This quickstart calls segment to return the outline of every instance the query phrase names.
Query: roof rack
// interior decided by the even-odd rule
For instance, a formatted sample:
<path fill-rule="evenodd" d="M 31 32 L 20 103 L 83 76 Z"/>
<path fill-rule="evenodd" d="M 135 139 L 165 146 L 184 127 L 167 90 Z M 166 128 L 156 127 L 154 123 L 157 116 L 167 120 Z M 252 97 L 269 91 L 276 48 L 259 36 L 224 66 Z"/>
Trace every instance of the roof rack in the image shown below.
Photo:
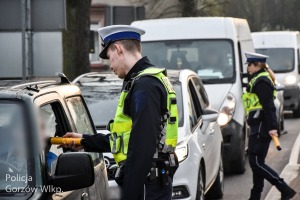
<path fill-rule="evenodd" d="M 25 88 L 23 87 L 37 91 L 40 91 L 38 90 L 42 87 L 38 87 L 39 85 L 44 86 L 46 86 L 56 84 L 71 84 L 71 83 L 65 75 L 66 74 L 60 73 L 58 75 L 61 79 L 60 83 L 59 83 L 54 80 L 42 81 L 32 82 L 16 85 L 9 88 L 13 89 L 20 88 Z"/>
<path fill-rule="evenodd" d="M 57 83 L 57 82 L 53 80 L 54 81 L 41 81 L 26 83 L 10 87 L 12 89 L 20 88 L 25 87 L 35 86 L 39 85 L 52 84 Z"/>

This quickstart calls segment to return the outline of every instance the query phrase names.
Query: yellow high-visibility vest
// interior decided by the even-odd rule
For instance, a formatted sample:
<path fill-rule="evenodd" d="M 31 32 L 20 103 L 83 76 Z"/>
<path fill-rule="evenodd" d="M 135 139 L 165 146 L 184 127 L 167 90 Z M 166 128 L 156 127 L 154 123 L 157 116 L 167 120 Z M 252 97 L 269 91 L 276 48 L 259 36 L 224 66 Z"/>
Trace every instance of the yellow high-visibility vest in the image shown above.
<path fill-rule="evenodd" d="M 124 107 L 124 103 L 129 91 L 122 90 L 121 94 L 119 98 L 118 104 L 114 121 L 110 125 L 110 130 L 111 134 L 110 139 L 110 143 L 111 151 L 117 164 L 126 160 L 128 151 L 128 147 L 132 125 L 132 120 L 129 116 L 125 115 L 123 111 Z M 177 142 L 178 134 L 178 111 L 176 101 L 176 94 L 169 80 L 166 76 L 165 69 L 161 69 L 152 67 L 144 70 L 139 73 L 134 79 L 132 83 L 132 87 L 137 79 L 143 76 L 151 76 L 156 78 L 162 82 L 167 92 L 167 106 L 169 115 L 167 120 L 165 124 L 165 135 L 164 146 L 169 147 L 174 150 L 176 146 Z M 138 134 L 143 134 L 142 132 Z"/>
<path fill-rule="evenodd" d="M 249 83 L 249 92 L 245 92 L 242 96 L 242 100 L 247 116 L 249 113 L 250 112 L 256 110 L 261 110 L 262 108 L 262 106 L 257 95 L 254 93 L 253 92 L 253 87 L 255 84 L 258 78 L 263 77 L 267 77 L 271 82 L 274 86 L 274 83 L 270 76 L 268 72 L 262 72 L 255 76 Z M 276 97 L 276 90 L 274 88 L 273 94 L 275 100 Z"/>

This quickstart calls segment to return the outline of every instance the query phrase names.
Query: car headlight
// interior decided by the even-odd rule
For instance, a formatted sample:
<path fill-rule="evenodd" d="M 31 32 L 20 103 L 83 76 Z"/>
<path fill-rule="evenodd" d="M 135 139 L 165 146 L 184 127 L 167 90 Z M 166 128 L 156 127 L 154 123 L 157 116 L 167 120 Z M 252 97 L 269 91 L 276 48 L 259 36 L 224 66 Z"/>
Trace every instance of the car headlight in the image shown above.
<path fill-rule="evenodd" d="M 218 119 L 218 124 L 221 126 L 223 126 L 227 124 L 232 118 L 236 105 L 236 99 L 233 94 L 229 93 L 228 94 L 223 103 L 219 112 L 220 113 Z"/>
<path fill-rule="evenodd" d="M 285 77 L 285 81 L 284 81 L 286 85 L 290 85 L 295 84 L 297 80 L 296 76 L 292 75 L 289 75 Z"/>
<path fill-rule="evenodd" d="M 188 145 L 186 144 L 182 145 L 180 145 L 176 147 L 175 152 L 177 156 L 179 162 L 181 162 L 185 160 L 187 158 L 188 154 Z"/>

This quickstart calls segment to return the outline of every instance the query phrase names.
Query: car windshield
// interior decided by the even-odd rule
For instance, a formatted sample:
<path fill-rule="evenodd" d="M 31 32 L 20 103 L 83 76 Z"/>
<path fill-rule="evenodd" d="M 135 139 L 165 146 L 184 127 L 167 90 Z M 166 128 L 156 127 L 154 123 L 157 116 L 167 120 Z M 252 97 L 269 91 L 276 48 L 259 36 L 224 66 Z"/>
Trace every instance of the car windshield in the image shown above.
<path fill-rule="evenodd" d="M 196 72 L 201 78 L 204 84 L 231 83 L 235 81 L 235 67 L 233 49 L 232 42 L 229 40 L 173 40 L 171 41 L 161 41 L 143 42 L 142 46 L 143 48 L 143 55 L 148 56 L 151 62 L 157 66 L 162 67 L 169 69 L 190 69 Z"/>
<path fill-rule="evenodd" d="M 28 175 L 28 171 L 27 169 L 28 165 L 27 160 L 26 138 L 25 134 L 27 129 L 25 127 L 24 118 L 22 114 L 23 112 L 21 105 L 13 103 L 5 103 L 0 101 L 0 193 L 7 193 L 22 192 L 20 188 L 25 188 L 33 178 Z M 19 190 L 11 190 L 14 188 L 19 188 Z"/>
<path fill-rule="evenodd" d="M 266 55 L 270 56 L 269 57 L 267 60 L 267 62 L 273 71 L 279 73 L 285 72 L 289 72 L 293 70 L 294 68 L 294 49 L 290 48 L 270 48 L 268 49 L 256 49 L 256 52 L 259 53 Z"/>
<path fill-rule="evenodd" d="M 105 128 L 109 121 L 114 118 L 117 106 L 118 98 L 120 94 L 122 86 L 122 81 L 113 75 L 108 75 L 106 79 L 104 75 L 100 78 L 95 76 L 93 77 L 85 77 L 81 79 L 77 84 L 79 86 L 87 104 L 96 127 L 99 129 L 101 128 Z M 183 126 L 182 101 L 181 86 L 180 82 L 171 81 L 173 85 L 175 91 L 177 95 L 177 101 L 179 113 L 179 126 Z"/>

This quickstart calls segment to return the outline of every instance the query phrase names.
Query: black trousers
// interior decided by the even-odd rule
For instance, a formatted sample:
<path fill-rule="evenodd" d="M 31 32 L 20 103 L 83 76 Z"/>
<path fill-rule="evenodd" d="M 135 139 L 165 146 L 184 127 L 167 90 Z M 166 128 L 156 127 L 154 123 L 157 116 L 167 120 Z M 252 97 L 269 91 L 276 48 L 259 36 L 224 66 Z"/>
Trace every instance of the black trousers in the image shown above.
<path fill-rule="evenodd" d="M 249 143 L 248 147 L 249 159 L 250 166 L 252 170 L 253 174 L 253 187 L 251 191 L 251 199 L 259 200 L 264 186 L 264 179 L 265 179 L 273 185 L 280 191 L 284 190 L 287 186 L 287 185 L 282 178 L 280 178 L 278 174 L 272 169 L 267 165 L 265 163 L 265 159 L 267 155 L 271 139 L 269 136 L 265 136 L 261 137 L 259 134 L 249 135 Z"/>
<path fill-rule="evenodd" d="M 169 178 L 169 185 L 164 187 L 161 187 L 160 183 L 146 183 L 144 189 L 144 193 L 140 196 L 139 200 L 171 200 L 172 198 L 172 180 L 173 179 Z"/>

